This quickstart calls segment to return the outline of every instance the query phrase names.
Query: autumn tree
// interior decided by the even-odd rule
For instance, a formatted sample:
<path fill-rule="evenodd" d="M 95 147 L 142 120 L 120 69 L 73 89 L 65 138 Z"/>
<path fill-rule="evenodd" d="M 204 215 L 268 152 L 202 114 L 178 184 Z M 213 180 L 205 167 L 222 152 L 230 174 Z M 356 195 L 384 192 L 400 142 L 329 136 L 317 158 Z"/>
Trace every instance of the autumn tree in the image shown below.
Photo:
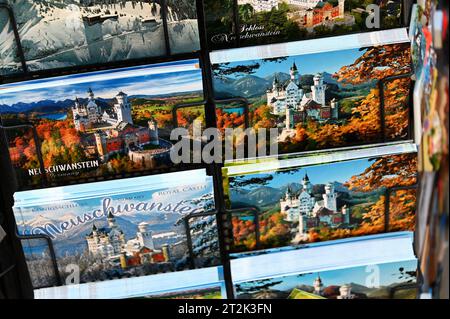
<path fill-rule="evenodd" d="M 383 86 L 384 96 L 383 98 L 386 127 L 386 136 L 389 140 L 405 136 L 408 125 L 408 100 L 411 82 L 407 75 L 411 72 L 411 61 L 409 44 L 404 44 L 398 44 L 372 47 L 364 49 L 364 53 L 352 64 L 342 67 L 334 76 L 337 80 L 345 85 L 359 85 L 365 83 L 371 83 L 381 81 L 394 76 L 405 75 L 405 77 L 386 81 Z M 379 85 L 371 89 L 370 93 L 353 109 L 351 118 L 346 128 L 347 134 L 356 132 L 362 136 L 369 140 L 377 140 L 381 139 L 381 115 L 380 107 L 381 97 Z"/>
<path fill-rule="evenodd" d="M 364 172 L 351 178 L 346 184 L 349 189 L 355 191 L 368 193 L 384 188 L 403 187 L 413 187 L 417 182 L 417 158 L 416 154 L 400 154 L 402 155 L 387 156 L 376 159 Z M 392 193 L 389 199 L 390 203 L 390 209 L 389 214 L 391 230 L 412 230 L 414 226 L 416 201 L 416 195 L 414 190 L 401 190 Z M 386 213 L 385 208 L 386 196 L 382 195 L 376 203 L 372 205 L 369 211 L 363 214 L 363 222 L 361 226 L 361 230 L 374 231 L 383 231 L 385 222 Z"/>

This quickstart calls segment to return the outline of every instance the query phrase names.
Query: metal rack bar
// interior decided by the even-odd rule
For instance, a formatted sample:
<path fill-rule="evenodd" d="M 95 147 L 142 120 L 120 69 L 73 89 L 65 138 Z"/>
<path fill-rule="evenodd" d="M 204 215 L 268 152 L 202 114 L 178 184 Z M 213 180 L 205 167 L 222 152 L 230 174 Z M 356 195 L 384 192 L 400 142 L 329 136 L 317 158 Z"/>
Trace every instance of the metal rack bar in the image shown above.
<path fill-rule="evenodd" d="M 213 177 L 215 204 L 218 211 L 217 219 L 220 253 L 222 262 L 225 286 L 228 299 L 234 299 L 234 290 L 231 272 L 230 257 L 226 250 L 228 237 L 226 224 L 228 223 L 224 195 L 223 182 L 221 166 L 214 162 L 211 166 L 211 172 Z M 199 28 L 199 35 L 201 48 L 200 52 L 201 56 L 200 60 L 203 78 L 203 84 L 205 95 L 206 105 L 206 111 L 205 116 L 207 127 L 217 127 L 217 123 L 214 99 L 214 94 L 212 72 L 209 52 L 210 52 L 208 39 L 207 38 L 206 19 L 203 0 L 197 0 L 196 3 Z"/>
<path fill-rule="evenodd" d="M 63 284 L 58 268 L 57 260 L 52 240 L 49 236 L 45 235 L 22 235 L 16 234 L 16 237 L 20 240 L 25 240 L 42 239 L 46 241 L 48 247 L 53 269 L 54 272 L 57 285 L 59 286 L 63 285 Z M 43 287 L 38 287 L 41 288 L 45 288 Z"/>
<path fill-rule="evenodd" d="M 25 74 L 28 72 L 28 68 L 26 62 L 26 61 L 21 43 L 20 35 L 18 29 L 15 17 L 13 10 L 9 4 L 4 3 L 0 3 L 0 8 L 7 10 L 9 17 L 9 18 L 13 31 L 16 45 L 17 53 L 20 59 L 22 69 Z M 0 83 L 2 82 L 1 80 Z"/>

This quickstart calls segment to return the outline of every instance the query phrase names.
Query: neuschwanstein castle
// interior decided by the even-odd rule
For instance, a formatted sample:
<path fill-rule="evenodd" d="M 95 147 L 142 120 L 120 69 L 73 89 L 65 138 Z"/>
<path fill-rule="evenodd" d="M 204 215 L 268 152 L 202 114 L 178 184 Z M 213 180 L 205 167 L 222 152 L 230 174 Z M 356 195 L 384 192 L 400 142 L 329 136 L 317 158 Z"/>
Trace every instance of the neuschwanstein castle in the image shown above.
<path fill-rule="evenodd" d="M 331 1 L 321 0 L 244 0 L 238 0 L 238 5 L 243 5 L 250 4 L 255 12 L 265 12 L 270 11 L 273 9 L 279 9 L 279 3 L 283 2 L 294 8 L 288 14 L 289 19 L 294 19 L 301 27 L 311 28 L 329 21 L 339 19 L 343 19 L 345 14 L 345 0 L 338 0 L 336 4 L 332 4 Z"/>
<path fill-rule="evenodd" d="M 95 223 L 92 228 L 92 232 L 86 236 L 89 254 L 100 257 L 105 261 L 119 264 L 123 268 L 130 266 L 136 266 L 146 264 L 164 262 L 169 262 L 170 257 L 168 245 L 164 245 L 161 250 L 156 250 L 153 242 L 152 233 L 148 228 L 148 224 L 144 222 L 138 225 L 138 231 L 135 238 L 126 241 L 124 233 L 119 227 L 114 216 L 110 212 L 107 217 L 108 227 L 102 228 L 97 228 Z"/>
<path fill-rule="evenodd" d="M 299 194 L 293 191 L 289 186 L 285 195 L 280 201 L 281 212 L 285 215 L 285 220 L 291 222 L 298 222 L 298 232 L 296 240 L 303 241 L 308 239 L 308 229 L 323 225 L 330 227 L 337 227 L 343 224 L 350 225 L 350 210 L 347 206 L 343 206 L 339 212 L 337 206 L 337 194 L 332 183 L 328 183 L 325 187 L 325 194 L 322 195 L 323 200 L 317 201 L 312 192 L 313 185 L 311 183 L 306 173 L 302 181 L 302 188 Z"/>
<path fill-rule="evenodd" d="M 87 101 L 84 105 L 77 97 L 72 108 L 73 120 L 75 128 L 79 131 L 94 134 L 95 138 L 95 150 L 102 160 L 106 160 L 113 155 L 118 153 L 127 154 L 132 161 L 141 163 L 147 167 L 153 167 L 155 158 L 167 153 L 172 144 L 159 140 L 157 123 L 153 120 L 148 120 L 148 127 L 142 127 L 133 124 L 131 103 L 128 100 L 128 95 L 120 91 L 115 97 L 116 104 L 102 112 L 95 99 L 93 91 L 89 88 Z M 147 146 L 153 146 L 147 150 Z"/>
<path fill-rule="evenodd" d="M 295 123 L 293 121 L 293 113 L 297 111 L 304 121 L 309 118 L 321 121 L 321 120 L 338 119 L 338 103 L 334 100 L 331 101 L 330 106 L 326 105 L 326 92 L 327 86 L 323 81 L 323 76 L 320 74 L 316 74 L 313 79 L 314 83 L 311 87 L 310 93 L 304 91 L 300 84 L 300 75 L 295 61 L 290 69 L 290 78 L 286 83 L 281 83 L 277 76 L 274 78 L 272 88 L 267 90 L 267 104 L 272 107 L 272 113 L 278 115 L 286 114 L 287 119 L 286 128 L 293 128 Z"/>

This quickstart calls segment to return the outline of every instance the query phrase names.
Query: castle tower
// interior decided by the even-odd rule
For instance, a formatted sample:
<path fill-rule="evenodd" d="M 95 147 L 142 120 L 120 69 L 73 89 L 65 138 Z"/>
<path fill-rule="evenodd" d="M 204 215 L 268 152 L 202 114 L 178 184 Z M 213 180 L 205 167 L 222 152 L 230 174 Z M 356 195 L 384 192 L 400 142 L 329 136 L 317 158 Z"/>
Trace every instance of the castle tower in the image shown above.
<path fill-rule="evenodd" d="M 313 79 L 314 83 L 314 84 L 311 88 L 312 95 L 312 99 L 323 106 L 325 106 L 325 96 L 326 86 L 323 82 L 323 78 L 321 74 L 316 74 Z"/>
<path fill-rule="evenodd" d="M 338 0 L 339 12 L 339 18 L 344 18 L 345 12 L 345 0 Z"/>
<path fill-rule="evenodd" d="M 351 292 L 352 288 L 351 285 L 347 284 L 345 284 L 339 288 L 340 294 L 341 295 L 337 296 L 337 299 L 354 299 L 355 295 L 354 296 Z"/>
<path fill-rule="evenodd" d="M 138 225 L 138 231 L 136 239 L 137 238 L 139 242 L 142 247 L 146 247 L 150 249 L 154 250 L 154 243 L 152 237 L 152 231 L 148 230 L 148 224 L 144 222 L 143 222 Z"/>
<path fill-rule="evenodd" d="M 93 92 L 91 88 L 89 88 L 87 92 L 88 96 L 89 101 L 90 100 L 94 100 L 95 97 Z"/>
<path fill-rule="evenodd" d="M 312 27 L 314 24 L 314 13 L 313 9 L 308 9 L 306 12 L 306 27 Z"/>
<path fill-rule="evenodd" d="M 124 252 L 123 251 L 120 255 L 120 265 L 122 269 L 126 269 L 127 267 L 127 262 L 126 253 Z"/>
<path fill-rule="evenodd" d="M 323 194 L 324 203 L 324 207 L 330 210 L 335 212 L 337 211 L 337 207 L 336 194 L 334 189 L 334 185 L 330 183 L 328 183 L 325 187 L 325 194 Z"/>
<path fill-rule="evenodd" d="M 307 236 L 307 219 L 306 215 L 300 214 L 299 219 L 298 231 L 298 235 L 301 237 Z"/>
<path fill-rule="evenodd" d="M 97 228 L 93 223 L 92 231 L 91 235 L 86 236 L 86 238 L 88 246 L 88 251 L 93 254 L 97 254 L 98 252 L 98 248 L 99 240 Z"/>
<path fill-rule="evenodd" d="M 302 181 L 303 190 L 307 192 L 309 194 L 311 194 L 312 190 L 312 186 L 311 184 L 308 176 L 307 173 L 306 173 Z"/>
<path fill-rule="evenodd" d="M 292 67 L 290 68 L 290 72 L 291 80 L 297 84 L 298 86 L 299 82 L 299 74 L 298 69 L 295 62 L 294 62 Z"/>
<path fill-rule="evenodd" d="M 158 126 L 156 121 L 152 119 L 148 121 L 148 125 L 150 136 L 151 144 L 155 145 L 159 145 L 159 137 Z"/>
<path fill-rule="evenodd" d="M 109 212 L 107 217 L 108 225 L 111 229 L 117 228 L 116 220 L 114 216 L 111 212 Z"/>
<path fill-rule="evenodd" d="M 318 295 L 322 295 L 323 291 L 323 285 L 322 281 L 320 277 L 320 275 L 318 275 L 318 276 L 315 280 L 313 285 L 314 289 L 314 294 Z"/>
<path fill-rule="evenodd" d="M 95 138 L 97 151 L 99 155 L 102 159 L 107 155 L 106 144 L 105 138 L 103 133 L 99 132 L 94 133 L 94 135 Z"/>
<path fill-rule="evenodd" d="M 342 208 L 343 223 L 344 222 L 346 224 L 350 224 L 350 209 L 346 206 L 348 205 L 344 205 Z"/>
<path fill-rule="evenodd" d="M 123 122 L 130 123 L 128 124 L 133 124 L 133 122 L 131 112 L 131 105 L 128 101 L 127 94 L 123 93 L 124 92 L 119 92 L 116 96 L 117 103 L 115 104 L 114 105 L 114 109 L 117 116 L 118 123 Z"/>
<path fill-rule="evenodd" d="M 165 260 L 167 263 L 170 259 L 170 251 L 169 246 L 168 244 L 164 244 L 163 246 L 162 244 L 162 252 Z"/>
<path fill-rule="evenodd" d="M 338 107 L 338 103 L 334 97 L 333 100 L 331 102 L 331 118 L 334 119 L 338 119 L 339 115 L 338 117 L 339 112 Z"/>
<path fill-rule="evenodd" d="M 274 93 L 278 92 L 279 86 L 280 88 L 280 83 L 277 76 L 275 76 L 273 82 L 273 93 Z"/>
<path fill-rule="evenodd" d="M 294 116 L 292 108 L 288 107 L 286 109 L 286 120 L 285 125 L 286 123 L 286 129 L 290 130 L 294 129 Z"/>

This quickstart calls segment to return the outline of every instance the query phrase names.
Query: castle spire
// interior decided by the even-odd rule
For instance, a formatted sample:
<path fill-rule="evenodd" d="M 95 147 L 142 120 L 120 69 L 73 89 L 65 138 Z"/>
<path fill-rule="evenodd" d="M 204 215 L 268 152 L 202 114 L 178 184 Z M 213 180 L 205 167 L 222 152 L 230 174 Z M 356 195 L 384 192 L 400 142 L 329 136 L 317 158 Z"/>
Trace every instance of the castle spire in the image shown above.
<path fill-rule="evenodd" d="M 311 181 L 309 179 L 309 177 L 306 171 L 304 178 L 303 177 L 303 181 L 307 182 Z"/>

